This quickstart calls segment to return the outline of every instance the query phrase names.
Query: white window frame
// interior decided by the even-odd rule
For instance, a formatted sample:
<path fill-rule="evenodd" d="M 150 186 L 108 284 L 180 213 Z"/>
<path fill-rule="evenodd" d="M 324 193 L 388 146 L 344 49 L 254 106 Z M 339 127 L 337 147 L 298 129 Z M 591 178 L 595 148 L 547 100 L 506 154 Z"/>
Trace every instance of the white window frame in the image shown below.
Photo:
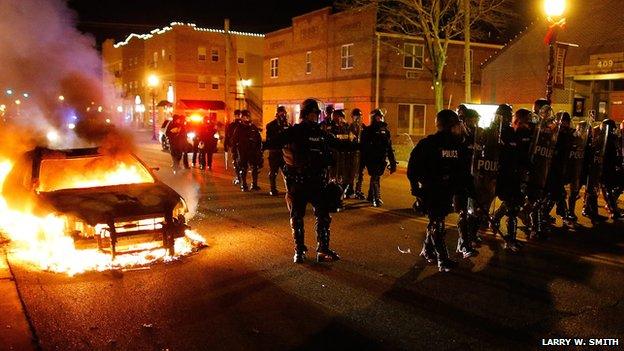
<path fill-rule="evenodd" d="M 198 79 L 198 89 L 201 90 L 205 90 L 206 88 L 207 83 L 205 75 L 199 75 L 197 81 Z"/>
<path fill-rule="evenodd" d="M 353 43 L 349 43 L 341 46 L 341 69 L 344 70 L 353 69 L 354 67 L 354 61 L 353 50 L 352 50 L 354 45 Z"/>
<path fill-rule="evenodd" d="M 198 61 L 203 62 L 204 62 L 207 60 L 206 47 L 202 46 L 199 46 L 197 50 L 197 57 Z"/>
<path fill-rule="evenodd" d="M 405 42 L 403 49 L 404 54 L 403 59 L 403 68 L 407 69 L 420 70 L 424 70 L 424 45 L 417 43 L 409 43 Z M 405 61 L 408 57 L 412 59 L 411 66 L 407 66 Z M 422 48 L 421 49 L 421 55 L 417 57 L 416 52 L 418 47 Z M 420 63 L 420 67 L 416 66 L 419 61 Z"/>
<path fill-rule="evenodd" d="M 311 51 L 307 51 L 305 55 L 306 70 L 306 74 L 308 75 L 312 73 L 312 64 L 311 57 L 312 53 Z"/>
<path fill-rule="evenodd" d="M 408 135 L 418 136 L 422 136 L 426 135 L 427 121 L 427 104 L 409 103 L 398 103 L 397 106 L 397 118 L 400 105 L 409 106 L 409 118 Z M 422 133 L 416 134 L 414 131 L 414 124 L 413 126 L 414 118 L 414 106 L 423 106 L 423 129 Z M 397 134 L 399 127 L 397 122 L 397 124 Z"/>
<path fill-rule="evenodd" d="M 279 74 L 279 58 L 277 57 L 270 59 L 270 78 L 278 78 Z"/>

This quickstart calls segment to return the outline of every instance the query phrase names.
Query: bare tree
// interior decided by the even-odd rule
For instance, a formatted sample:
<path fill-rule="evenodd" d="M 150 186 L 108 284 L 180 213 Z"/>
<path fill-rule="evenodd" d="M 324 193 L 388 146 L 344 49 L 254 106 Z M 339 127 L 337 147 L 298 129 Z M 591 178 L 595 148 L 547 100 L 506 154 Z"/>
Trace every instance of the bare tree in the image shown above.
<path fill-rule="evenodd" d="M 429 64 L 425 66 L 432 72 L 432 84 L 434 89 L 436 110 L 441 110 L 444 105 L 443 99 L 444 95 L 443 74 L 447 59 L 449 40 L 464 38 L 465 28 L 472 28 L 471 36 L 477 39 L 484 38 L 487 34 L 487 30 L 503 28 L 512 12 L 509 7 L 510 0 L 337 0 L 338 8 L 348 9 L 372 6 L 377 8 L 377 24 L 380 31 L 420 37 L 424 40 L 424 45 L 429 57 Z M 466 11 L 464 6 L 468 5 L 465 1 L 469 2 L 469 11 Z M 468 47 L 468 57 L 470 52 Z M 470 56 L 465 59 L 470 60 Z"/>

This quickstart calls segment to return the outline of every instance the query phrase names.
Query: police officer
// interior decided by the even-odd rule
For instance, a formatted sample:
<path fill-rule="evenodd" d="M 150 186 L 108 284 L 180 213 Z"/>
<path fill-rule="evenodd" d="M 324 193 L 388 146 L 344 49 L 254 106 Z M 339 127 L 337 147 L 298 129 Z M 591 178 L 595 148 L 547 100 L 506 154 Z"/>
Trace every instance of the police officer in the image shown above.
<path fill-rule="evenodd" d="M 383 203 L 380 196 L 380 179 L 388 165 L 392 175 L 396 170 L 397 164 L 392 146 L 391 135 L 384 120 L 384 113 L 381 109 L 376 109 L 371 112 L 371 125 L 366 128 L 362 134 L 362 157 L 366 168 L 370 177 L 370 182 L 367 200 L 372 203 L 372 207 L 380 207 Z"/>
<path fill-rule="evenodd" d="M 616 123 L 611 119 L 604 119 L 602 125 L 605 130 L 608 129 L 604 155 L 603 167 L 601 179 L 601 190 L 606 203 L 606 207 L 609 213 L 609 217 L 615 220 L 623 218 L 617 205 L 617 201 L 619 196 L 619 191 L 622 162 L 620 158 L 619 143 Z"/>
<path fill-rule="evenodd" d="M 225 153 L 231 157 L 231 161 L 233 165 L 235 176 L 233 183 L 236 185 L 240 184 L 239 174 L 238 169 L 236 152 L 232 144 L 232 137 L 234 132 L 241 123 L 241 110 L 234 110 L 234 120 L 227 125 L 225 129 L 224 144 L 224 149 Z M 228 160 L 226 158 L 226 169 Z"/>
<path fill-rule="evenodd" d="M 455 194 L 465 192 L 472 196 L 473 181 L 469 171 L 466 150 L 462 145 L 462 138 L 463 128 L 460 123 L 457 113 L 451 110 L 441 110 L 436 117 L 437 133 L 430 135 L 418 143 L 411 153 L 408 165 L 407 175 L 410 182 L 412 194 L 417 198 L 429 220 L 421 256 L 431 263 L 437 261 L 438 267 L 441 272 L 447 272 L 458 265 L 456 261 L 450 260 L 445 241 L 445 218 L 450 213 L 452 205 L 452 199 Z"/>
<path fill-rule="evenodd" d="M 263 159 L 262 150 L 262 139 L 259 129 L 251 122 L 251 113 L 247 110 L 241 110 L 241 123 L 234 131 L 232 137 L 232 148 L 237 156 L 238 173 L 238 177 L 240 184 L 241 191 L 246 192 L 249 190 L 247 183 L 247 174 L 249 167 L 251 167 L 252 179 L 252 185 L 251 190 L 255 191 L 260 190 L 258 183 L 258 179 L 259 169 L 262 168 Z"/>
<path fill-rule="evenodd" d="M 351 164 L 352 156 L 350 153 L 352 144 L 349 140 L 349 124 L 346 122 L 344 110 L 338 109 L 333 111 L 332 120 L 327 131 L 333 137 L 332 158 L 332 164 L 330 168 L 330 180 L 339 186 L 343 193 L 351 182 Z M 342 209 L 342 200 L 339 207 Z"/>
<path fill-rule="evenodd" d="M 556 203 L 556 214 L 565 221 L 567 212 L 567 205 L 566 201 L 567 195 L 565 188 L 566 170 L 570 151 L 572 146 L 573 130 L 571 127 L 571 119 L 570 114 L 564 111 L 557 112 L 557 120 L 559 120 L 559 130 L 554 152 L 547 178 L 546 186 L 547 198 L 544 210 L 543 217 L 549 222 L 553 223 L 556 220 L 549 214 Z"/>
<path fill-rule="evenodd" d="M 185 168 L 189 170 L 189 162 L 187 153 L 191 147 L 187 140 L 186 123 L 185 116 L 181 115 L 174 115 L 172 122 L 168 125 L 165 133 L 170 143 L 170 152 L 172 159 L 172 167 L 174 172 L 178 171 L 180 167 L 180 161 L 182 160 Z"/>
<path fill-rule="evenodd" d="M 531 122 L 532 112 L 526 109 L 520 109 L 515 112 L 512 122 L 511 127 L 507 126 L 502 131 L 501 137 L 503 149 L 499 161 L 499 171 L 496 186 L 496 194 L 503 202 L 494 214 L 491 220 L 490 225 L 493 232 L 502 236 L 505 242 L 504 248 L 513 252 L 520 251 L 520 245 L 516 238 L 517 230 L 517 218 L 520 210 L 524 203 L 526 188 L 530 166 L 530 152 L 532 140 Z M 504 236 L 500 230 L 500 221 L 506 214 L 507 218 L 507 232 Z"/>
<path fill-rule="evenodd" d="M 323 197 L 323 193 L 328 183 L 327 172 L 331 161 L 330 146 L 330 136 L 322 130 L 318 122 L 321 111 L 320 103 L 314 99 L 307 99 L 302 103 L 300 123 L 292 126 L 281 138 L 281 143 L 285 146 L 283 150 L 285 163 L 284 171 L 286 178 L 287 193 L 286 199 L 295 246 L 294 263 L 301 263 L 305 260 L 307 249 L 304 242 L 304 216 L 308 202 L 313 206 L 316 219 L 317 249 L 317 261 L 322 262 L 339 260 L 338 254 L 329 248 L 331 218 L 328 204 Z"/>
<path fill-rule="evenodd" d="M 347 197 L 353 196 L 360 200 L 364 200 L 365 196 L 362 190 L 362 186 L 364 175 L 364 170 L 365 166 L 362 157 L 362 149 L 361 140 L 363 132 L 366 127 L 362 120 L 362 111 L 358 108 L 354 108 L 351 113 L 351 119 L 352 121 L 349 127 L 350 134 L 350 138 L 353 144 L 353 147 L 356 151 L 356 160 L 355 164 L 356 168 L 356 174 L 355 189 L 351 183 L 347 189 L 346 193 Z"/>
<path fill-rule="evenodd" d="M 282 134 L 286 132 L 289 128 L 287 112 L 285 106 L 279 106 L 277 109 L 275 119 L 266 125 L 266 139 L 264 149 L 268 151 L 269 173 L 270 190 L 269 194 L 276 197 L 279 193 L 276 184 L 276 180 L 278 173 L 284 166 L 284 162 L 281 145 L 279 145 L 279 140 Z"/>
<path fill-rule="evenodd" d="M 334 109 L 333 105 L 327 105 L 324 114 L 323 119 L 320 123 L 321 129 L 325 130 L 323 131 L 328 131 L 332 123 L 332 118 L 334 110 Z"/>
<path fill-rule="evenodd" d="M 200 170 L 206 170 L 204 169 L 212 170 L 213 155 L 216 151 L 218 139 L 218 133 L 216 125 L 208 115 L 203 118 L 203 123 L 199 126 L 197 138 L 199 140 L 198 144 L 199 158 L 199 166 Z"/>

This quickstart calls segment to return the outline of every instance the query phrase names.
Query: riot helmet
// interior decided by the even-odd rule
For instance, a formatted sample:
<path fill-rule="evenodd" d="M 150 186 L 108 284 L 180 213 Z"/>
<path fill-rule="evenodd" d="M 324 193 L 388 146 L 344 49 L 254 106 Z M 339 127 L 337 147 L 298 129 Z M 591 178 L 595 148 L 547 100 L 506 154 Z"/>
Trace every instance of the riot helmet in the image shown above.
<path fill-rule="evenodd" d="M 555 119 L 559 120 L 561 126 L 569 128 L 571 125 L 571 117 L 569 113 L 565 111 L 558 111 L 556 115 L 557 118 Z"/>
<path fill-rule="evenodd" d="M 515 130 L 522 129 L 526 128 L 526 129 L 530 128 L 530 124 L 533 114 L 532 112 L 527 109 L 522 108 L 517 110 L 516 111 L 513 118 L 512 125 L 512 126 Z"/>
<path fill-rule="evenodd" d="M 322 110 L 322 103 L 318 100 L 313 98 L 309 98 L 304 100 L 301 106 L 301 110 L 300 117 L 301 120 L 305 120 L 317 123 L 319 122 L 319 118 Z"/>
<path fill-rule="evenodd" d="M 459 117 L 459 118 L 463 120 L 463 116 L 464 117 L 466 112 L 468 109 L 466 105 L 462 104 L 460 104 L 457 109 L 457 113 Z"/>
<path fill-rule="evenodd" d="M 615 133 L 616 131 L 616 123 L 614 120 L 607 118 L 603 120 L 601 124 L 601 129 L 603 130 L 608 127 L 609 129 L 609 133 Z"/>
<path fill-rule="evenodd" d="M 382 109 L 379 108 L 372 110 L 370 114 L 371 122 L 372 123 L 379 123 L 384 122 L 385 115 L 385 111 Z"/>
<path fill-rule="evenodd" d="M 361 109 L 357 108 L 354 108 L 351 113 L 351 116 L 353 120 L 357 120 L 361 119 L 362 115 L 362 113 Z"/>
<path fill-rule="evenodd" d="M 439 112 L 436 116 L 436 126 L 438 131 L 442 131 L 451 132 L 454 128 L 456 126 L 460 125 L 460 121 L 458 116 L 456 112 L 452 110 L 448 109 L 444 109 Z"/>
<path fill-rule="evenodd" d="M 240 114 L 243 121 L 246 122 L 251 123 L 251 115 L 250 111 L 246 110 L 242 110 Z"/>
<path fill-rule="evenodd" d="M 235 111 L 234 109 L 234 118 L 236 119 L 240 119 L 241 117 L 241 111 L 240 109 L 236 109 Z"/>
<path fill-rule="evenodd" d="M 513 117 L 513 108 L 508 104 L 500 104 L 497 109 L 496 111 L 496 115 L 499 115 L 501 119 L 502 124 L 507 126 L 511 124 Z"/>
<path fill-rule="evenodd" d="M 276 111 L 276 118 L 283 121 L 287 120 L 288 113 L 287 112 L 286 108 L 283 106 L 278 106 L 277 110 Z"/>
<path fill-rule="evenodd" d="M 551 103 L 548 99 L 544 98 L 538 98 L 534 103 L 533 111 L 535 114 L 539 114 L 542 107 L 546 105 L 550 105 Z"/>
<path fill-rule="evenodd" d="M 466 109 L 463 113 L 463 119 L 462 119 L 465 125 L 470 128 L 475 128 L 478 124 L 480 117 L 479 112 L 473 109 Z"/>

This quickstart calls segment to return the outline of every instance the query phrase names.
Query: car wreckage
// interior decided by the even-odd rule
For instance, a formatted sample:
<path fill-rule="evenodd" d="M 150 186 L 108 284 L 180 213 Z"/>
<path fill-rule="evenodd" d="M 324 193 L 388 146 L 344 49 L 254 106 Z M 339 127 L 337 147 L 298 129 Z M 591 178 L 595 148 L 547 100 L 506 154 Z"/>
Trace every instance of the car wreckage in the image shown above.
<path fill-rule="evenodd" d="M 185 215 L 188 211 L 186 202 L 176 191 L 157 179 L 152 170 L 133 154 L 105 154 L 98 148 L 87 148 L 60 150 L 37 147 L 16 160 L 3 185 L 2 193 L 8 205 L 13 209 L 31 212 L 38 215 L 54 214 L 65 219 L 65 233 L 72 237 L 77 247 L 96 244 L 100 250 L 111 254 L 113 258 L 118 254 L 134 252 L 121 250 L 120 241 L 141 241 L 160 242 L 170 256 L 175 254 L 175 239 L 184 236 L 187 229 Z"/>

